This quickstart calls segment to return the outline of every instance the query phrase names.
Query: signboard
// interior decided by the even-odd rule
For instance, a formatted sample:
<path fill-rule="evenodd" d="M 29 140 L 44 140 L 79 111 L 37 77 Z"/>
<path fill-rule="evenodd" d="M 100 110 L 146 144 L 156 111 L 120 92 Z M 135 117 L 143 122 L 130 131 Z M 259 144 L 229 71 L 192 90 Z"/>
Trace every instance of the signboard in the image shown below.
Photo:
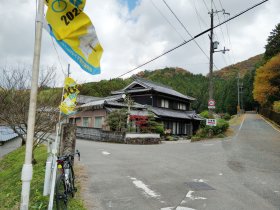
<path fill-rule="evenodd" d="M 217 124 L 217 120 L 215 119 L 206 119 L 206 125 L 211 126 L 216 126 Z"/>
<path fill-rule="evenodd" d="M 215 109 L 216 102 L 214 101 L 216 100 L 211 99 L 209 100 L 208 101 L 208 109 Z"/>

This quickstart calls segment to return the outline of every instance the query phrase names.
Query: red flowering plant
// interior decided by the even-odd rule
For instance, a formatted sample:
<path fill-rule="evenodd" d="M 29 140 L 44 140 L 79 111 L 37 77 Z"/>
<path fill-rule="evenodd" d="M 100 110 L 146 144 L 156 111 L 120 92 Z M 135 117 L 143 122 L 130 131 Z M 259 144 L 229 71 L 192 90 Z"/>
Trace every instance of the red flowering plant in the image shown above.
<path fill-rule="evenodd" d="M 154 116 L 152 115 L 145 116 L 135 115 L 130 115 L 130 121 L 134 121 L 136 126 L 138 127 L 141 133 L 162 133 L 163 129 L 163 125 L 160 123 L 156 122 Z"/>

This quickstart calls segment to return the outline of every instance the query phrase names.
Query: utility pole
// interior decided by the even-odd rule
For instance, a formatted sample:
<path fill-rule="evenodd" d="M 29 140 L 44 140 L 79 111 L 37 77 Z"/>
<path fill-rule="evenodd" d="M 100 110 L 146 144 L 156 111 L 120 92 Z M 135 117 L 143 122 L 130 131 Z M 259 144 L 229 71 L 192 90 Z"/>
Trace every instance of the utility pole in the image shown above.
<path fill-rule="evenodd" d="M 21 202 L 20 209 L 23 210 L 28 210 L 29 206 L 30 183 L 31 183 L 33 171 L 32 161 L 33 141 L 34 136 L 35 118 L 36 114 L 37 96 L 38 82 L 40 62 L 41 45 L 42 35 L 43 20 L 44 6 L 44 0 L 39 0 L 38 7 L 38 11 L 36 15 L 36 21 L 34 53 L 33 61 L 32 76 L 31 88 L 29 109 L 28 116 L 27 135 L 26 146 L 25 161 L 23 165 L 21 178 L 22 182 Z"/>
<path fill-rule="evenodd" d="M 214 14 L 212 6 L 212 0 L 211 3 L 211 11 L 210 15 L 211 19 L 211 29 L 209 39 L 210 37 L 210 57 L 209 74 L 209 100 L 212 100 L 213 98 L 213 77 L 212 79 L 213 75 L 213 57 L 214 51 L 213 46 L 214 48 L 213 43 L 213 34 L 214 18 Z M 211 110 L 212 109 L 208 110 L 211 111 Z"/>
<path fill-rule="evenodd" d="M 214 99 L 214 93 L 213 76 L 213 56 L 215 52 L 221 52 L 225 54 L 226 51 L 230 51 L 224 47 L 224 49 L 222 50 L 214 50 L 218 48 L 219 42 L 215 41 L 213 41 L 214 31 L 213 33 L 214 21 L 214 14 L 216 14 L 220 12 L 224 12 L 222 13 L 227 14 L 229 13 L 225 13 L 225 10 L 215 11 L 213 9 L 213 0 L 211 0 L 211 10 L 209 14 L 210 14 L 211 21 L 210 36 L 209 34 L 210 42 L 210 55 L 209 72 L 209 101 Z M 212 109 L 209 109 L 209 113 L 212 113 Z"/>
<path fill-rule="evenodd" d="M 240 78 L 240 73 L 238 73 L 237 87 L 238 91 L 238 99 L 237 112 L 238 116 L 240 113 L 240 80 L 239 82 Z"/>

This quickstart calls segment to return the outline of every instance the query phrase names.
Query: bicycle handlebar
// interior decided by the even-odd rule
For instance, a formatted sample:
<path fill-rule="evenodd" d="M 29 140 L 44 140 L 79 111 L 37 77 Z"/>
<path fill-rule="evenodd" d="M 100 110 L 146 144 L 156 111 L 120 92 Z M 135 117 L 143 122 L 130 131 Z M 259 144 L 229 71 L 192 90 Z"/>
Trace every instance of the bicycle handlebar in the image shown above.
<path fill-rule="evenodd" d="M 79 162 L 80 160 L 80 154 L 79 150 L 75 150 L 77 151 L 74 153 L 61 156 L 58 157 L 58 160 L 65 160 L 69 158 L 69 157 L 74 158 L 74 157 L 77 153 Z"/>

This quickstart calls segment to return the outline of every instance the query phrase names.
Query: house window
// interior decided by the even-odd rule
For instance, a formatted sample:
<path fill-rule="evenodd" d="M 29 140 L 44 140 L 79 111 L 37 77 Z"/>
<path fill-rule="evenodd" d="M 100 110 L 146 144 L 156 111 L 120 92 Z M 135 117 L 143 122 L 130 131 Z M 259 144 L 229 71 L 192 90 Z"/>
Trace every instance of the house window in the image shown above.
<path fill-rule="evenodd" d="M 169 108 L 169 101 L 165 99 L 161 99 L 161 107 L 165 108 Z"/>
<path fill-rule="evenodd" d="M 89 117 L 83 117 L 83 127 L 89 127 L 89 126 L 91 122 L 91 118 Z"/>
<path fill-rule="evenodd" d="M 69 122 L 70 124 L 74 124 L 74 118 L 69 118 Z"/>
<path fill-rule="evenodd" d="M 182 103 L 178 103 L 178 107 L 176 107 L 180 110 L 186 110 L 186 104 Z"/>
<path fill-rule="evenodd" d="M 75 118 L 75 124 L 79 126 L 80 126 L 81 120 L 81 118 Z"/>
<path fill-rule="evenodd" d="M 95 117 L 94 127 L 97 128 L 102 128 L 102 125 L 103 117 Z"/>

